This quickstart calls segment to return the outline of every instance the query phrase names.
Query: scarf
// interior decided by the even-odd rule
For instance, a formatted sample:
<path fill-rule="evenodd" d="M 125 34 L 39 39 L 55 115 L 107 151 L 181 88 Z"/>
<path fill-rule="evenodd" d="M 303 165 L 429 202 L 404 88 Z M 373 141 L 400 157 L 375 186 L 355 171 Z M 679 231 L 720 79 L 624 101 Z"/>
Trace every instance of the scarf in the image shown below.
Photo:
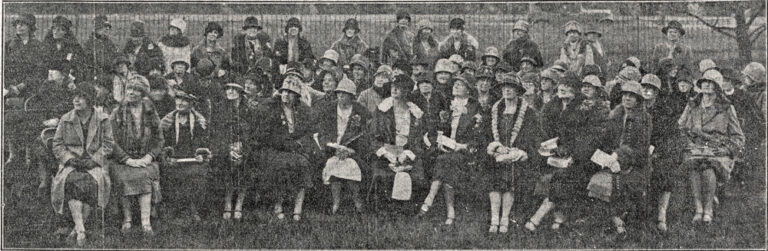
<path fill-rule="evenodd" d="M 515 121 L 510 138 L 508 147 L 512 147 L 521 129 L 524 118 L 528 107 L 528 103 L 522 98 L 518 98 L 516 108 L 513 117 Z M 492 129 L 494 140 L 497 142 L 501 142 L 501 137 L 499 133 L 498 126 L 499 115 L 500 111 L 499 106 L 506 100 L 502 99 L 495 103 L 492 109 Z M 503 105 L 506 106 L 506 104 Z"/>
<path fill-rule="evenodd" d="M 175 110 L 163 117 L 163 118 L 160 122 L 160 128 L 164 131 L 168 130 L 172 124 L 176 130 L 175 135 L 175 141 L 177 145 L 179 140 L 180 122 L 180 117 L 189 115 L 188 121 L 190 124 L 190 136 L 194 137 L 195 122 L 199 123 L 202 128 L 206 129 L 207 125 L 207 121 L 202 114 L 197 111 L 193 109 L 186 114 L 181 113 L 179 110 Z"/>

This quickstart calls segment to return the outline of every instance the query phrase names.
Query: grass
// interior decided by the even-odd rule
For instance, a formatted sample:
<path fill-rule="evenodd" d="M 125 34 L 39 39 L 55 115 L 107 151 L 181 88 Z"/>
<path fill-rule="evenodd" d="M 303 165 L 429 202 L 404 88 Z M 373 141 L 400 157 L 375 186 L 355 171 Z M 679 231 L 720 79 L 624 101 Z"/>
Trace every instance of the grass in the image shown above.
<path fill-rule="evenodd" d="M 454 227 L 448 228 L 441 225 L 446 216 L 441 194 L 425 219 L 416 219 L 412 216 L 392 214 L 387 205 L 380 205 L 378 212 L 368 205 L 368 213 L 358 217 L 351 214 L 351 201 L 345 201 L 342 206 L 342 215 L 330 216 L 326 213 L 329 206 L 328 187 L 319 185 L 308 196 L 303 221 L 296 223 L 288 219 L 281 221 L 275 218 L 268 201 L 246 203 L 245 222 L 233 224 L 220 220 L 220 211 L 214 210 L 199 224 L 190 223 L 181 212 L 171 210 L 166 217 L 152 221 L 157 236 L 150 239 L 143 239 L 135 225 L 135 234 L 125 237 L 119 234 L 119 217 L 107 217 L 106 237 L 101 240 L 99 218 L 93 216 L 86 228 L 90 230 L 88 248 L 185 248 L 243 249 L 248 248 L 302 249 L 526 249 L 598 248 L 605 249 L 630 248 L 656 248 L 661 249 L 680 248 L 699 249 L 722 248 L 765 248 L 765 211 L 766 207 L 765 166 L 760 166 L 747 175 L 746 185 L 731 183 L 725 187 L 730 196 L 721 199 L 721 205 L 716 208 L 715 222 L 709 227 L 691 225 L 692 206 L 689 200 L 687 184 L 682 184 L 673 195 L 668 217 L 669 233 L 660 233 L 655 228 L 654 219 L 629 221 L 629 235 L 627 239 L 617 239 L 602 211 L 603 205 L 599 203 L 589 203 L 580 210 L 570 213 L 570 220 L 558 233 L 548 229 L 551 219 L 546 217 L 536 233 L 529 233 L 522 226 L 535 207 L 515 207 L 512 218 L 519 224 L 513 224 L 509 234 L 490 235 L 486 233 L 489 221 L 487 195 L 477 191 L 465 191 L 457 195 L 457 220 Z M 49 200 L 34 198 L 32 180 L 24 184 L 16 183 L 15 187 L 22 191 L 22 199 L 8 204 L 4 209 L 4 223 L 3 248 L 48 248 L 71 247 L 54 235 Z M 409 214 L 416 211 L 425 191 L 421 190 L 415 196 L 415 202 L 405 205 Z M 6 179 L 15 177 L 32 176 L 28 173 L 15 173 L 6 171 Z M 211 202 L 212 209 L 219 209 L 221 203 Z"/>

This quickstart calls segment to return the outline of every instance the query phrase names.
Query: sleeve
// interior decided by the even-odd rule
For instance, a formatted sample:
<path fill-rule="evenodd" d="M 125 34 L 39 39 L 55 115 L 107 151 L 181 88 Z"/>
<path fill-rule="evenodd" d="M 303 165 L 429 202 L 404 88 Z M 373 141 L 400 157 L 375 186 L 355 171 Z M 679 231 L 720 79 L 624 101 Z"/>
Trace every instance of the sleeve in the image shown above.
<path fill-rule="evenodd" d="M 728 122 L 728 133 L 731 143 L 729 149 L 732 154 L 735 154 L 743 149 L 745 142 L 745 136 L 739 123 L 736 113 L 735 108 L 731 105 L 728 110 L 727 114 Z"/>
<path fill-rule="evenodd" d="M 93 154 L 91 158 L 102 167 L 106 167 L 107 162 L 106 159 L 113 151 L 114 141 L 111 123 L 107 120 L 103 120 L 100 124 L 102 132 L 101 133 L 102 135 L 99 150 Z"/>
<path fill-rule="evenodd" d="M 64 143 L 64 134 L 66 130 L 65 127 L 65 123 L 59 123 L 55 134 L 52 140 L 52 149 L 54 154 L 59 161 L 59 163 L 63 165 L 63 164 L 67 163 L 70 159 L 77 158 L 74 154 L 67 149 Z"/>
<path fill-rule="evenodd" d="M 115 139 L 113 145 L 113 150 L 112 155 L 115 160 L 119 163 L 125 163 L 125 161 L 129 159 L 128 155 L 127 154 L 122 148 L 116 138 Z M 118 114 L 117 114 L 119 109 L 115 109 L 110 116 L 109 120 L 110 120 L 111 127 L 113 130 L 113 137 L 114 135 L 114 129 L 119 127 L 117 123 L 117 118 Z"/>
<path fill-rule="evenodd" d="M 536 67 L 540 67 L 544 66 L 544 61 L 538 46 L 537 44 L 533 43 L 533 50 L 534 58 L 538 64 L 534 66 Z M 602 70 L 605 71 L 605 70 L 606 69 Z"/>
<path fill-rule="evenodd" d="M 150 141 L 149 149 L 148 153 L 155 161 L 161 152 L 164 144 L 164 140 L 163 133 L 159 126 L 160 122 L 157 112 L 153 107 L 152 114 L 150 118 L 148 118 L 152 120 L 152 124 L 157 125 L 153 130 Z"/>

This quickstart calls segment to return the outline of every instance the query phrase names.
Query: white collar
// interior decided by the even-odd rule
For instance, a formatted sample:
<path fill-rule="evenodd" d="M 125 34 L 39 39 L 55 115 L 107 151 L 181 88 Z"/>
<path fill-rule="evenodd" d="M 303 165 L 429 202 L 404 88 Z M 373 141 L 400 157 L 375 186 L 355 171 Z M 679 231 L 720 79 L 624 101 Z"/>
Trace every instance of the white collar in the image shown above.
<path fill-rule="evenodd" d="M 394 104 L 394 99 L 391 97 L 389 97 L 385 99 L 378 105 L 378 109 L 382 112 L 386 112 L 390 110 Z M 411 102 L 406 103 L 409 108 L 410 113 L 418 119 L 422 117 L 423 116 L 423 112 L 418 106 Z"/>

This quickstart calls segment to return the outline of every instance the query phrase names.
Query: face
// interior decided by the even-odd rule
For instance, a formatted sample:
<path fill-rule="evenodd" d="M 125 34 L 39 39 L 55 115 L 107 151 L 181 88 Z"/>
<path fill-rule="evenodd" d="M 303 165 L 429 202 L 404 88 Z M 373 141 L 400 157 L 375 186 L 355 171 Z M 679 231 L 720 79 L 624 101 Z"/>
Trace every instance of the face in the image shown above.
<path fill-rule="evenodd" d="M 498 59 L 494 57 L 493 57 L 490 56 L 485 58 L 485 64 L 491 66 L 493 66 L 497 64 L 498 63 Z"/>
<path fill-rule="evenodd" d="M 419 90 L 421 94 L 430 94 L 433 90 L 434 88 L 432 84 L 431 83 L 423 82 L 418 85 Z"/>
<path fill-rule="evenodd" d="M 679 30 L 675 29 L 668 29 L 667 32 L 666 36 L 668 40 L 672 41 L 676 41 L 679 40 L 680 36 L 680 34 Z"/>
<path fill-rule="evenodd" d="M 450 29 L 449 32 L 450 32 L 450 36 L 451 36 L 455 38 L 457 38 L 461 36 L 462 32 L 462 30 L 460 29 Z"/>
<path fill-rule="evenodd" d="M 502 87 L 502 95 L 504 99 L 513 99 L 518 96 L 517 89 L 514 87 L 505 85 L 505 86 Z"/>
<path fill-rule="evenodd" d="M 332 74 L 326 74 L 323 79 L 322 84 L 323 91 L 327 93 L 331 92 L 335 90 L 337 86 L 337 82 L 335 78 L 334 78 Z"/>
<path fill-rule="evenodd" d="M 352 29 L 348 29 L 344 32 L 346 36 L 347 37 L 352 38 L 357 32 L 356 30 Z"/>
<path fill-rule="evenodd" d="M 528 33 L 522 30 L 513 30 L 512 35 L 515 40 L 523 37 Z"/>
<path fill-rule="evenodd" d="M 297 27 L 292 27 L 288 29 L 288 35 L 293 36 L 297 36 L 299 33 L 299 28 Z"/>
<path fill-rule="evenodd" d="M 179 74 L 184 74 L 182 73 L 186 72 L 186 67 L 182 64 L 175 64 L 173 67 L 173 69 L 174 73 Z"/>
<path fill-rule="evenodd" d="M 486 92 L 490 90 L 491 88 L 491 81 L 488 79 L 484 79 L 486 78 L 478 80 L 476 84 L 479 91 L 484 92 Z"/>
<path fill-rule="evenodd" d="M 387 76 L 384 74 L 379 74 L 375 76 L 374 84 L 375 86 L 380 88 L 384 86 L 384 84 L 390 81 L 388 76 Z"/>
<path fill-rule="evenodd" d="M 531 94 L 535 94 L 536 92 L 536 88 L 535 83 L 531 82 L 523 82 L 522 85 L 526 90 L 526 94 L 530 95 Z"/>
<path fill-rule="evenodd" d="M 408 19 L 401 19 L 397 21 L 398 23 L 398 27 L 402 29 L 407 29 L 410 24 L 410 20 L 409 22 Z"/>
<path fill-rule="evenodd" d="M 281 96 L 281 102 L 285 104 L 290 104 L 294 102 L 297 98 L 298 95 L 295 93 L 291 91 L 285 90 L 283 90 L 280 92 Z"/>
<path fill-rule="evenodd" d="M 391 90 L 391 97 L 395 99 L 400 99 L 404 97 L 404 90 L 403 90 L 399 87 L 395 85 L 392 85 Z"/>
<path fill-rule="evenodd" d="M 23 23 L 19 22 L 15 27 L 16 33 L 18 35 L 28 35 L 30 31 L 29 26 Z"/>
<path fill-rule="evenodd" d="M 569 42 L 573 42 L 577 41 L 580 37 L 581 36 L 579 32 L 575 31 L 569 31 L 566 35 L 567 39 Z"/>
<path fill-rule="evenodd" d="M 362 66 L 356 65 L 354 67 L 353 65 L 352 74 L 354 79 L 357 80 L 363 79 L 365 76 L 365 70 Z"/>
<path fill-rule="evenodd" d="M 633 108 L 637 107 L 640 101 L 636 95 L 624 93 L 626 94 L 622 95 L 621 105 L 625 108 Z"/>
<path fill-rule="evenodd" d="M 158 101 L 163 99 L 167 93 L 167 91 L 163 89 L 156 89 L 150 91 L 150 98 L 155 101 Z"/>
<path fill-rule="evenodd" d="M 128 72 L 128 65 L 124 63 L 121 63 L 115 66 L 115 71 L 118 73 L 123 74 Z"/>
<path fill-rule="evenodd" d="M 175 101 L 175 105 L 177 110 L 182 111 L 187 111 L 191 110 L 191 106 L 192 107 L 189 101 L 184 99 L 176 98 Z"/>
<path fill-rule="evenodd" d="M 96 33 L 102 36 L 109 36 L 111 33 L 111 28 L 109 27 L 104 27 L 97 30 L 96 29 Z"/>
<path fill-rule="evenodd" d="M 240 98 L 240 91 L 237 89 L 230 87 L 231 88 L 227 88 L 225 92 L 226 94 L 226 98 L 229 100 L 235 100 Z"/>
<path fill-rule="evenodd" d="M 678 73 L 678 69 L 677 68 L 673 68 L 675 69 L 670 70 L 667 75 L 672 78 L 676 77 L 677 73 Z"/>
<path fill-rule="evenodd" d="M 708 81 L 704 81 L 706 82 L 701 83 L 700 90 L 701 93 L 708 94 L 714 94 L 714 83 Z"/>
<path fill-rule="evenodd" d="M 131 103 L 139 101 L 142 97 L 142 93 L 141 91 L 136 89 L 137 88 L 127 88 L 126 90 L 126 94 L 125 98 L 127 102 Z"/>
<path fill-rule="evenodd" d="M 677 84 L 678 90 L 685 93 L 690 91 L 692 87 L 692 84 L 686 81 L 679 81 Z"/>
<path fill-rule="evenodd" d="M 590 33 L 586 35 L 586 39 L 589 41 L 593 42 L 598 40 L 599 37 L 598 36 L 596 33 Z"/>
<path fill-rule="evenodd" d="M 468 90 L 466 85 L 467 84 L 462 81 L 455 81 L 452 90 L 452 94 L 455 96 L 462 97 L 466 97 L 468 94 Z"/>
<path fill-rule="evenodd" d="M 642 91 L 642 95 L 645 100 L 652 100 L 656 99 L 657 95 L 657 90 L 653 87 L 648 85 L 644 85 Z"/>
<path fill-rule="evenodd" d="M 48 80 L 59 82 L 63 81 L 63 80 L 65 77 L 63 73 L 57 70 L 49 70 L 48 73 Z"/>
<path fill-rule="evenodd" d="M 414 65 L 412 69 L 413 69 L 413 74 L 414 76 L 418 76 L 418 75 L 426 73 L 426 66 L 421 64 L 417 64 L 419 65 Z"/>
<path fill-rule="evenodd" d="M 562 99 L 569 99 L 575 97 L 574 91 L 573 88 L 565 85 L 558 85 L 557 90 L 557 96 Z"/>
<path fill-rule="evenodd" d="M 169 30 L 169 35 L 172 36 L 178 35 L 181 34 L 181 30 L 178 28 L 174 27 L 170 27 Z"/>
<path fill-rule="evenodd" d="M 352 103 L 354 100 L 354 95 L 344 92 L 337 92 L 336 95 L 337 99 L 339 104 L 345 106 L 352 104 Z"/>
<path fill-rule="evenodd" d="M 256 37 L 259 31 L 260 30 L 255 27 L 250 27 L 245 30 L 245 32 L 246 36 L 251 37 L 251 38 Z"/>
<path fill-rule="evenodd" d="M 450 81 L 451 75 L 450 73 L 446 72 L 440 72 L 435 75 L 436 79 L 439 84 L 446 84 Z"/>
<path fill-rule="evenodd" d="M 206 40 L 210 42 L 214 42 L 218 40 L 219 36 L 219 32 L 214 30 L 206 34 Z"/>
<path fill-rule="evenodd" d="M 73 105 L 75 110 L 80 111 L 88 109 L 88 105 L 87 100 L 82 97 L 78 96 L 75 96 L 72 101 Z"/>
<path fill-rule="evenodd" d="M 541 88 L 543 91 L 547 91 L 552 89 L 554 85 L 554 81 L 548 78 L 542 78 L 541 84 Z"/>
<path fill-rule="evenodd" d="M 256 95 L 261 92 L 261 88 L 260 86 L 255 84 L 253 80 L 248 79 L 248 80 L 245 81 L 244 87 L 246 91 L 252 93 L 250 94 Z"/>
<path fill-rule="evenodd" d="M 335 65 L 332 61 L 325 59 L 323 60 L 322 60 L 319 66 L 321 69 L 326 70 L 332 70 L 335 66 Z"/>
<path fill-rule="evenodd" d="M 520 67 L 521 71 L 525 72 L 529 72 L 533 71 L 533 64 L 527 61 L 525 61 L 521 63 Z"/>
<path fill-rule="evenodd" d="M 722 82 L 721 89 L 725 91 L 730 91 L 734 89 L 734 86 L 732 81 L 727 79 L 724 79 Z"/>
<path fill-rule="evenodd" d="M 66 33 L 66 29 L 64 27 L 60 26 L 56 26 L 52 28 L 52 34 L 55 39 L 58 39 L 63 38 Z"/>
<path fill-rule="evenodd" d="M 595 88 L 593 86 L 589 85 L 585 85 L 581 87 L 581 91 L 583 95 L 584 95 L 588 98 L 592 98 L 595 96 L 596 92 Z"/>

